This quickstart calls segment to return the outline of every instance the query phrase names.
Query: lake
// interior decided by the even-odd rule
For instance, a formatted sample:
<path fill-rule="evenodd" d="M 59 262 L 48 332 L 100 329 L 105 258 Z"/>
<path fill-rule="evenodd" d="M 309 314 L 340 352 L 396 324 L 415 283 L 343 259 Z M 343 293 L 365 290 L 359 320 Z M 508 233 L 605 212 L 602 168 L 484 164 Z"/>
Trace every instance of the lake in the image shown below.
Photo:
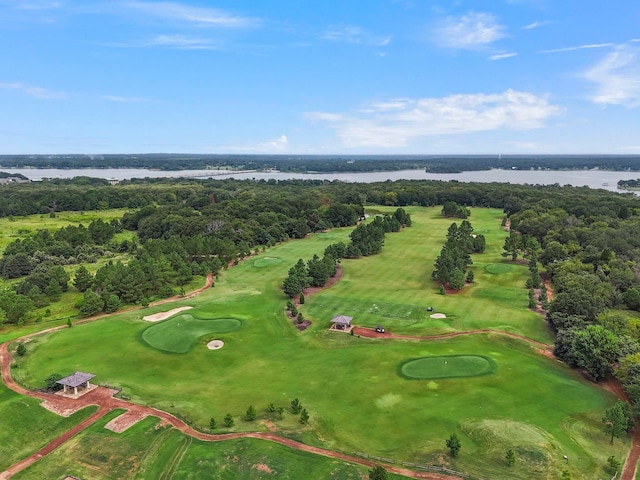
<path fill-rule="evenodd" d="M 338 173 L 321 173 L 313 174 L 274 172 L 233 172 L 221 170 L 200 170 L 166 171 L 144 169 L 140 168 L 128 169 L 107 168 L 103 169 L 45 169 L 23 168 L 3 168 L 2 171 L 21 174 L 34 181 L 50 178 L 72 178 L 80 176 L 121 180 L 136 178 L 176 178 L 185 177 L 196 178 L 269 179 L 283 180 L 290 179 L 337 180 L 348 182 L 361 182 L 365 183 L 401 180 L 430 180 L 490 183 L 494 182 L 520 184 L 558 185 L 585 186 L 596 189 L 602 189 L 621 192 L 617 187 L 617 181 L 640 178 L 640 172 L 622 172 L 595 170 L 571 170 L 553 171 L 523 170 L 499 170 L 475 171 L 447 174 L 426 173 L 423 169 L 386 172 Z"/>

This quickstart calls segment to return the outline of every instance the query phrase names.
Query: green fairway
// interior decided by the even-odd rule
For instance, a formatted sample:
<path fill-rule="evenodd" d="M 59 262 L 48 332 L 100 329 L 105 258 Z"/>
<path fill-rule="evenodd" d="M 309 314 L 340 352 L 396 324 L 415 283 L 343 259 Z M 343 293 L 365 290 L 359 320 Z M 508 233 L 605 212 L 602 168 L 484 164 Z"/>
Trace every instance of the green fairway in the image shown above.
<path fill-rule="evenodd" d="M 401 365 L 400 370 L 401 375 L 410 379 L 437 379 L 461 377 L 470 377 L 484 375 L 492 373 L 495 367 L 493 362 L 490 358 L 476 355 L 450 355 L 446 356 L 427 357 L 409 360 Z"/>
<path fill-rule="evenodd" d="M 614 397 L 556 361 L 542 356 L 526 342 L 494 333 L 424 341 L 369 339 L 327 331 L 332 317 L 339 314 L 353 316 L 355 325 L 384 325 L 390 332 L 421 335 L 489 328 L 511 332 L 549 343 L 553 341 L 542 317 L 527 309 L 527 265 L 507 261 L 500 256 L 506 233 L 500 226 L 500 210 L 472 209 L 471 223 L 487 237 L 487 253 L 473 256 L 475 281 L 460 294 L 441 295 L 431 277 L 432 267 L 452 220 L 440 217 L 438 208 L 411 207 L 412 227 L 386 235 L 383 252 L 373 257 L 342 261 L 343 276 L 338 283 L 309 297 L 300 309 L 313 324 L 301 333 L 285 315 L 286 297 L 279 288 L 292 265 L 322 252 L 328 244 L 347 240 L 351 229 L 339 229 L 278 245 L 221 273 L 214 287 L 195 297 L 152 309 L 152 313 L 182 306 L 194 307 L 188 312 L 149 327 L 139 310 L 35 338 L 13 374 L 28 385 L 39 387 L 51 372 L 89 371 L 97 375 L 96 381 L 119 386 L 132 399 L 179 415 L 205 431 L 212 417 L 218 420 L 218 431 L 273 431 L 307 443 L 347 453 L 360 452 L 415 463 L 438 463 L 445 451 L 444 440 L 454 432 L 461 438 L 462 452 L 457 459 L 444 458 L 451 467 L 479 477 L 497 479 L 558 478 L 564 466 L 563 454 L 575 460 L 568 466 L 574 479 L 603 475 L 607 456 L 629 450 L 630 440 L 616 440 L 611 447 L 602 429 L 602 412 L 613 404 Z M 425 381 L 407 381 L 397 370 L 409 359 L 437 358 L 448 361 L 462 355 L 457 372 L 473 372 L 473 377 L 460 378 L 430 377 Z M 215 352 L 193 346 L 205 340 L 218 320 L 231 329 L 228 318 L 243 324 L 221 334 L 226 346 Z M 302 425 L 288 406 L 298 397 L 311 417 L 308 425 Z M 509 448 L 521 453 L 513 469 L 504 468 L 504 451 Z M 500 436 L 505 425 L 522 433 L 523 439 Z M 501 274 L 488 273 L 486 266 L 504 264 L 510 268 Z M 236 420 L 232 429 L 221 428 L 223 418 L 229 412 Z M 269 404 L 286 409 L 281 419 L 266 411 Z M 249 404 L 257 410 L 257 421 L 243 420 Z M 188 478 L 188 469 L 196 469 L 195 465 L 176 469 L 176 478 Z M 427 307 L 446 314 L 446 319 L 430 319 Z M 280 262 L 267 261 L 268 268 L 255 268 L 255 261 L 276 257 Z M 434 366 L 418 362 L 408 370 L 422 372 Z M 188 448 L 177 442 L 174 448 L 185 449 L 185 463 L 196 441 Z"/>
<path fill-rule="evenodd" d="M 142 338 L 146 343 L 155 348 L 162 351 L 176 353 L 185 353 L 191 350 L 200 338 L 209 334 L 230 332 L 239 329 L 243 323 L 240 320 L 233 318 L 201 319 L 195 318 L 190 314 L 182 314 L 169 319 L 155 324 L 146 329 L 142 334 Z"/>

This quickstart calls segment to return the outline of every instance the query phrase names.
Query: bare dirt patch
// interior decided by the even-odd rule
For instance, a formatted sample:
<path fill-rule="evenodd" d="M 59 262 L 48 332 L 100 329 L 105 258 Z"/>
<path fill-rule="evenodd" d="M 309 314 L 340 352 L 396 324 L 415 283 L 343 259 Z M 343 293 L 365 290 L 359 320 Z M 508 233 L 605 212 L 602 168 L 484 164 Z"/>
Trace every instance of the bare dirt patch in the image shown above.
<path fill-rule="evenodd" d="M 267 465 L 263 463 L 259 463 L 254 465 L 251 467 L 259 471 L 271 474 L 272 473 L 273 473 L 272 469 Z"/>
<path fill-rule="evenodd" d="M 63 417 L 68 417 L 72 415 L 86 406 L 87 405 L 82 404 L 62 403 L 54 401 L 46 400 L 40 404 L 42 407 L 54 413 Z"/>
<path fill-rule="evenodd" d="M 148 416 L 149 416 L 149 412 L 139 411 L 128 411 L 123 414 L 113 419 L 105 425 L 105 428 L 112 431 L 116 433 L 121 433 Z"/>
<path fill-rule="evenodd" d="M 445 319 L 446 317 L 446 315 L 442 313 L 435 313 L 430 315 L 430 318 L 437 319 Z"/>
<path fill-rule="evenodd" d="M 164 320 L 176 314 L 186 310 L 194 308 L 190 306 L 185 306 L 170 310 L 165 312 L 161 312 L 151 315 L 143 316 L 143 320 L 150 322 L 156 322 Z"/>

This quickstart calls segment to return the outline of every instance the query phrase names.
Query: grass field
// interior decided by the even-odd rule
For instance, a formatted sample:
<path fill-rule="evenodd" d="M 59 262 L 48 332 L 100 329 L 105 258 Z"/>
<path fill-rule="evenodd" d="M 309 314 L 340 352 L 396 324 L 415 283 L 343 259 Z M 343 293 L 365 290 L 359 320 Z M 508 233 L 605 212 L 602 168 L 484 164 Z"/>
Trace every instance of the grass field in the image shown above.
<path fill-rule="evenodd" d="M 386 237 L 383 253 L 369 258 L 343 261 L 343 278 L 334 286 L 309 297 L 302 310 L 314 323 L 302 333 L 283 315 L 287 298 L 278 289 L 288 270 L 300 257 L 306 260 L 332 242 L 347 240 L 350 229 L 339 229 L 277 246 L 224 272 L 214 287 L 197 297 L 170 305 L 194 307 L 188 314 L 205 322 L 230 318 L 242 322 L 242 328 L 214 335 L 225 341 L 225 347 L 212 353 L 204 344 L 208 331 L 175 341 L 175 327 L 157 331 L 157 341 L 184 346 L 185 353 L 167 353 L 149 345 L 143 335 L 152 329 L 137 311 L 35 338 L 14 373 L 23 381 L 37 388 L 53 370 L 65 374 L 78 370 L 95 372 L 97 381 L 121 386 L 136 401 L 179 414 L 204 429 L 212 416 L 220 422 L 227 412 L 237 419 L 232 431 L 267 430 L 262 420 L 271 420 L 279 433 L 312 444 L 348 453 L 357 452 L 425 464 L 443 459 L 455 469 L 494 479 L 558 478 L 565 454 L 574 459 L 569 466 L 574 478 L 591 478 L 601 472 L 608 456 L 627 451 L 631 442 L 618 440 L 610 447 L 601 423 L 602 411 L 613 403 L 615 398 L 558 362 L 542 356 L 524 342 L 493 333 L 427 341 L 374 340 L 327 331 L 330 319 L 337 314 L 351 315 L 357 325 L 383 325 L 392 332 L 424 335 L 483 328 L 514 332 L 545 342 L 553 341 L 541 317 L 527 309 L 526 265 L 512 264 L 499 255 L 506 234 L 500 227 L 500 211 L 475 208 L 470 219 L 476 231 L 487 236 L 487 253 L 474 256 L 475 283 L 457 295 L 441 295 L 429 275 L 452 219 L 443 219 L 436 209 L 408 208 L 414 226 Z M 405 379 L 398 371 L 406 360 L 450 356 L 488 359 L 492 374 L 461 378 Z M 265 410 L 270 403 L 285 407 L 297 396 L 311 415 L 310 425 L 303 426 L 288 412 L 282 420 L 272 417 Z M 454 431 L 462 439 L 461 457 L 451 460 L 444 454 L 444 441 Z M 198 468 L 197 454 L 189 461 L 195 440 L 175 469 L 177 479 Z M 518 453 L 515 467 L 506 468 L 503 453 L 510 448 Z M 251 422 L 241 419 L 250 404 L 257 408 L 259 420 Z M 431 319 L 425 313 L 428 306 L 447 315 L 447 319 Z M 252 455 L 260 442 L 247 442 L 243 455 Z M 165 306 L 143 310 L 145 315 L 170 309 Z M 273 451 L 274 466 L 286 453 Z M 238 448 L 225 443 L 220 446 L 228 451 Z"/>
<path fill-rule="evenodd" d="M 104 425 L 123 411 L 114 411 L 53 453 L 14 477 L 19 480 L 63 479 L 67 474 L 86 480 L 94 480 L 124 478 L 141 480 L 154 479 L 158 480 L 173 479 L 231 480 L 242 479 L 325 480 L 331 478 L 343 480 L 361 480 L 366 472 L 366 468 L 291 449 L 274 443 L 248 439 L 211 443 L 192 440 L 176 430 L 158 426 L 157 419 L 149 417 L 121 434 L 117 434 L 105 429 Z M 390 479 L 402 478 L 390 474 Z"/>
<path fill-rule="evenodd" d="M 61 417 L 41 407 L 38 400 L 19 395 L 0 384 L 0 471 L 37 451 L 53 439 L 94 413 L 96 409 L 92 407 L 78 412 L 67 418 Z"/>

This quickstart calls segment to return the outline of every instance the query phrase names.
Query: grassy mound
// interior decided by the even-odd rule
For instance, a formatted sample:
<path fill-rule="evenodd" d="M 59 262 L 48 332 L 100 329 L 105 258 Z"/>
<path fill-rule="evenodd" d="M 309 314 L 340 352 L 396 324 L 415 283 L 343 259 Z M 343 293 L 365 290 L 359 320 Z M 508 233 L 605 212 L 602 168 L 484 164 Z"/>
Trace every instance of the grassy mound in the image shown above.
<path fill-rule="evenodd" d="M 511 265 L 505 264 L 498 264 L 494 263 L 485 266 L 485 271 L 492 274 L 499 274 L 508 272 L 512 269 Z"/>
<path fill-rule="evenodd" d="M 442 356 L 426 357 L 410 360 L 402 364 L 400 368 L 400 374 L 406 378 L 413 379 L 436 379 L 462 377 L 470 377 L 491 374 L 495 368 L 495 363 L 488 357 L 476 355 L 453 355 L 451 356 Z"/>
<path fill-rule="evenodd" d="M 283 261 L 279 258 L 275 257 L 264 257 L 254 260 L 253 265 L 254 267 L 259 268 L 263 268 L 271 266 L 277 264 L 281 263 Z"/>
<path fill-rule="evenodd" d="M 230 332 L 239 329 L 241 325 L 241 321 L 233 318 L 221 318 L 208 320 L 195 318 L 189 314 L 183 314 L 169 320 L 153 325 L 145 330 L 142 334 L 143 340 L 152 347 L 162 351 L 174 353 L 187 353 L 193 348 L 199 338 L 209 334 Z"/>

